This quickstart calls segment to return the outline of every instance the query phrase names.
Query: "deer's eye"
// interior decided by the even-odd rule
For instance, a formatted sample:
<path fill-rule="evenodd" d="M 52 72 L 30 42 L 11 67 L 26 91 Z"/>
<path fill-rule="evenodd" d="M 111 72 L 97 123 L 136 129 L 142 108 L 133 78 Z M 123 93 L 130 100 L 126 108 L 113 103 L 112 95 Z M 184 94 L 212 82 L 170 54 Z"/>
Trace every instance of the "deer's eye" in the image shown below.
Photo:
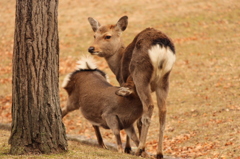
<path fill-rule="evenodd" d="M 94 36 L 93 36 L 95 40 L 96 38 L 95 34 Z"/>
<path fill-rule="evenodd" d="M 110 39 L 112 37 L 108 35 L 109 36 L 105 36 L 105 39 Z"/>

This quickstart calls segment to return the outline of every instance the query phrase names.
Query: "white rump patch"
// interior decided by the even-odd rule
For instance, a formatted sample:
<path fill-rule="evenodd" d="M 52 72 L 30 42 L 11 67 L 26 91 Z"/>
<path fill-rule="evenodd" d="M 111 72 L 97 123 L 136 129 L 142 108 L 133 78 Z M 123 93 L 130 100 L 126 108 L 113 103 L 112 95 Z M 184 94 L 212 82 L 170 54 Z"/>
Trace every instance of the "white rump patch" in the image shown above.
<path fill-rule="evenodd" d="M 147 51 L 149 52 L 149 56 L 152 62 L 153 68 L 154 66 L 155 78 L 160 78 L 172 69 L 174 63 L 176 59 L 175 55 L 171 50 L 169 47 L 162 47 L 158 44 L 153 46 Z"/>

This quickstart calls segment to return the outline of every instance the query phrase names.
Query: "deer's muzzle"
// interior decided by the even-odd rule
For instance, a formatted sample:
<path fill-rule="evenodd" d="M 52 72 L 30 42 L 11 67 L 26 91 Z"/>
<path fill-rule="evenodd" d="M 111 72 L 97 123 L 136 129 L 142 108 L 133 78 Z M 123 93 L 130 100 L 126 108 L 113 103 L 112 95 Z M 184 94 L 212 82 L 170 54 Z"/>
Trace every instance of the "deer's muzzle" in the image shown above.
<path fill-rule="evenodd" d="M 90 53 L 94 53 L 95 49 L 93 46 L 90 46 L 88 49 L 89 54 Z"/>

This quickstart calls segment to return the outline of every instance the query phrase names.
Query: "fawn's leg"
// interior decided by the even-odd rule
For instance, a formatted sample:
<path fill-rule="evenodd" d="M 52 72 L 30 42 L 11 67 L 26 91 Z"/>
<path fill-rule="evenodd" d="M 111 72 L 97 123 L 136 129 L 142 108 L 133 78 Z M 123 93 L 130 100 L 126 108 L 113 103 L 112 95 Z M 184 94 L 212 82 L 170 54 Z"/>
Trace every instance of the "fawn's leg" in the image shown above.
<path fill-rule="evenodd" d="M 103 117 L 107 123 L 109 127 L 113 132 L 113 133 L 115 136 L 117 144 L 118 150 L 118 152 L 123 153 L 122 140 L 121 142 L 120 131 L 119 122 L 117 116 L 108 114 L 103 114 Z"/>
<path fill-rule="evenodd" d="M 131 126 L 130 127 L 125 129 L 126 132 L 130 139 L 131 138 L 137 147 L 139 144 L 139 140 L 137 136 L 134 128 L 133 125 Z"/>
<path fill-rule="evenodd" d="M 126 139 L 126 145 L 124 151 L 124 152 L 129 154 L 130 152 L 131 154 L 132 149 L 131 151 L 130 138 L 127 134 Z"/>
<path fill-rule="evenodd" d="M 99 144 L 102 148 L 107 149 L 107 148 L 104 143 L 102 138 L 101 133 L 98 126 L 93 125 L 93 127 L 95 131 L 96 136 Z"/>
<path fill-rule="evenodd" d="M 68 99 L 67 102 L 66 106 L 63 108 L 62 109 L 62 118 L 70 112 L 76 110 L 81 106 L 70 103 L 70 99 Z"/>

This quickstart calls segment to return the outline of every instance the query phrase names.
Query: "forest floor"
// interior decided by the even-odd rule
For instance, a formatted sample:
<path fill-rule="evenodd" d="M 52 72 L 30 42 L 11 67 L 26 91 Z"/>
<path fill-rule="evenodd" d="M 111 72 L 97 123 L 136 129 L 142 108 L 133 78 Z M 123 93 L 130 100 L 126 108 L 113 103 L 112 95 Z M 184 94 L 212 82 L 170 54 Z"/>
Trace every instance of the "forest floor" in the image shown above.
<path fill-rule="evenodd" d="M 153 27 L 158 29 L 167 34 L 175 43 L 177 59 L 170 77 L 170 90 L 167 102 L 167 120 L 164 138 L 164 153 L 168 156 L 172 156 L 181 158 L 228 159 L 240 159 L 240 127 L 239 123 L 240 111 L 240 20 L 240 1 L 234 0 L 182 0 L 174 1 L 170 0 L 160 1 L 140 0 L 136 3 L 128 0 L 85 1 L 71 0 L 59 1 L 59 14 L 60 60 L 60 86 L 65 75 L 75 70 L 75 64 L 81 55 L 88 54 L 87 49 L 93 41 L 93 32 L 87 20 L 89 16 L 93 17 L 98 20 L 102 24 L 115 24 L 121 16 L 128 15 L 129 19 L 129 26 L 123 34 L 124 41 L 126 45 L 131 42 L 136 34 L 147 27 Z M 15 0 L 1 0 L 0 21 L 0 123 L 11 123 L 11 93 L 12 62 L 15 10 Z M 90 123 L 83 118 L 78 110 L 67 115 L 63 120 L 68 134 L 82 135 L 90 139 L 96 139 L 93 128 Z M 158 137 L 158 111 L 155 107 L 147 140 L 147 151 L 154 154 L 156 152 Z M 117 85 L 115 77 L 111 72 L 106 63 L 103 59 L 95 57 L 98 62 L 99 68 L 108 73 L 112 84 Z M 8 132 L 0 132 L 1 142 L 0 149 L 0 153 L 6 153 L 9 147 L 7 144 Z M 115 143 L 114 136 L 110 130 L 101 129 L 105 143 Z M 60 87 L 61 108 L 66 104 L 67 95 L 65 91 Z M 71 153 L 76 150 L 76 146 L 69 146 Z M 104 153 L 99 153 L 99 158 L 105 158 L 105 150 Z M 125 141 L 125 132 L 121 131 L 123 141 Z M 116 153 L 107 152 L 109 156 Z M 96 147 L 88 149 L 95 151 Z"/>

